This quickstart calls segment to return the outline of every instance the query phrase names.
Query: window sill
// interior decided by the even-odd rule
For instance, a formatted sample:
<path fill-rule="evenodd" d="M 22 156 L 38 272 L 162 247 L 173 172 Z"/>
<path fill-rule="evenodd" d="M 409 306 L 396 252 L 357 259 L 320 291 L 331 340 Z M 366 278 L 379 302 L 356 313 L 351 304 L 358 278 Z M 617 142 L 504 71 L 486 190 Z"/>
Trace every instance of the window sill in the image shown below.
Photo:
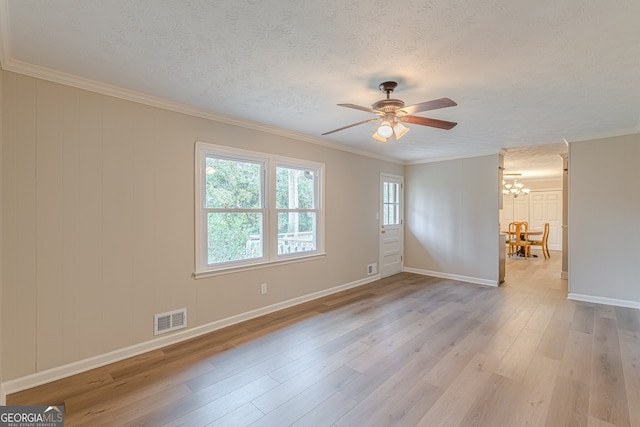
<path fill-rule="evenodd" d="M 213 270 L 197 271 L 193 273 L 193 277 L 196 279 L 211 277 L 229 274 L 275 266 L 302 262 L 326 257 L 326 253 L 315 253 L 317 254 L 273 261 L 269 261 L 255 264 L 236 267 L 230 267 Z"/>

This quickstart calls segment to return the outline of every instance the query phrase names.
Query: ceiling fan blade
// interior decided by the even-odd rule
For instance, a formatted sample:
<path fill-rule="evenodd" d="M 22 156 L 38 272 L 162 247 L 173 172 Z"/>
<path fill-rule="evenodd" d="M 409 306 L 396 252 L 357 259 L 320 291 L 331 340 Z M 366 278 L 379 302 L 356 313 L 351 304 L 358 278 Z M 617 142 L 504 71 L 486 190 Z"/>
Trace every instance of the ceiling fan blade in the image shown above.
<path fill-rule="evenodd" d="M 415 104 L 404 107 L 398 110 L 398 112 L 403 112 L 409 115 L 419 112 L 449 107 L 458 105 L 452 100 L 448 98 L 442 98 Z"/>
<path fill-rule="evenodd" d="M 353 104 L 336 104 L 339 106 L 356 109 L 364 111 L 371 113 L 380 115 L 381 113 L 380 111 L 372 109 L 372 108 L 361 106 Z"/>
<path fill-rule="evenodd" d="M 326 135 L 340 131 L 359 125 L 373 121 L 378 120 L 378 118 L 376 117 L 359 122 L 349 125 L 336 129 L 320 134 L 322 135 Z"/>
<path fill-rule="evenodd" d="M 417 116 L 409 116 L 403 116 L 398 118 L 400 121 L 409 123 L 416 124 L 438 128 L 448 130 L 456 126 L 458 123 L 428 118 Z"/>

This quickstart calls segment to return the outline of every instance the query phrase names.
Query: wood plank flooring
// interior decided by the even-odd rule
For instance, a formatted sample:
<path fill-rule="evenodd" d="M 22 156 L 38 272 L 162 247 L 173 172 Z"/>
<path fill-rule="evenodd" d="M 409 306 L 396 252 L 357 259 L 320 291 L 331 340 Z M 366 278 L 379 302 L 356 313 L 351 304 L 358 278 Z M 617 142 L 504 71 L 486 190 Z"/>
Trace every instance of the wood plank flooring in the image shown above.
<path fill-rule="evenodd" d="M 8 396 L 8 405 L 65 404 L 67 426 L 337 426 L 597 426 L 640 427 L 640 311 L 566 300 L 567 282 L 560 279 L 560 253 L 554 252 L 549 260 L 508 259 L 506 281 L 499 289 L 406 273 L 258 318 L 182 343 L 52 383 Z"/>

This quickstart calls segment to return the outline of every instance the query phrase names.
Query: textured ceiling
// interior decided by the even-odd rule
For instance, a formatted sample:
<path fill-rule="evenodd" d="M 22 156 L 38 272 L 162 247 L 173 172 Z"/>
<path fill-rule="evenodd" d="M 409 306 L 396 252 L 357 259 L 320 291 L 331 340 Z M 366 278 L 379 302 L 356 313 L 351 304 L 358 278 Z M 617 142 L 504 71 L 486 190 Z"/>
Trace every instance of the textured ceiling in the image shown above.
<path fill-rule="evenodd" d="M 640 0 L 477 0 L 405 0 L 400 2 L 327 0 L 219 0 L 215 1 L 175 0 L 0 0 L 1 61 L 4 69 L 67 82 L 78 77 L 75 86 L 109 85 L 304 135 L 308 139 L 408 162 L 494 153 L 501 149 L 538 145 L 558 147 L 564 139 L 569 141 L 639 131 L 640 123 Z M 400 141 L 382 144 L 371 139 L 376 121 L 322 137 L 323 132 L 374 117 L 366 112 L 336 106 L 339 102 L 367 106 L 384 97 L 377 86 L 388 79 L 400 82 L 393 96 L 411 104 L 442 97 L 452 98 L 459 106 L 417 114 L 460 123 L 448 131 L 414 125 Z"/>
<path fill-rule="evenodd" d="M 567 153 L 568 149 L 566 143 L 562 142 L 555 144 L 545 144 L 511 148 L 504 150 L 504 173 L 518 173 L 523 174 L 517 178 L 522 181 L 536 180 L 553 178 L 558 180 L 562 178 L 563 166 L 563 161 L 561 155 Z"/>

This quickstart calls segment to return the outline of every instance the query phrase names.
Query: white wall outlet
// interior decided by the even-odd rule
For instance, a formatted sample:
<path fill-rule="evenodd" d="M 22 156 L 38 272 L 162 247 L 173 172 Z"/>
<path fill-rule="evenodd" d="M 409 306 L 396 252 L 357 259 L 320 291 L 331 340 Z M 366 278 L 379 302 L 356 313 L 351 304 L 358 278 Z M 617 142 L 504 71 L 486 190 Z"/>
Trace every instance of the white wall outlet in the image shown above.
<path fill-rule="evenodd" d="M 367 266 L 367 273 L 368 275 L 372 275 L 377 274 L 377 263 L 372 263 Z"/>
<path fill-rule="evenodd" d="M 268 290 L 268 288 L 267 283 L 262 283 L 260 288 L 261 292 L 262 295 L 267 294 Z"/>

